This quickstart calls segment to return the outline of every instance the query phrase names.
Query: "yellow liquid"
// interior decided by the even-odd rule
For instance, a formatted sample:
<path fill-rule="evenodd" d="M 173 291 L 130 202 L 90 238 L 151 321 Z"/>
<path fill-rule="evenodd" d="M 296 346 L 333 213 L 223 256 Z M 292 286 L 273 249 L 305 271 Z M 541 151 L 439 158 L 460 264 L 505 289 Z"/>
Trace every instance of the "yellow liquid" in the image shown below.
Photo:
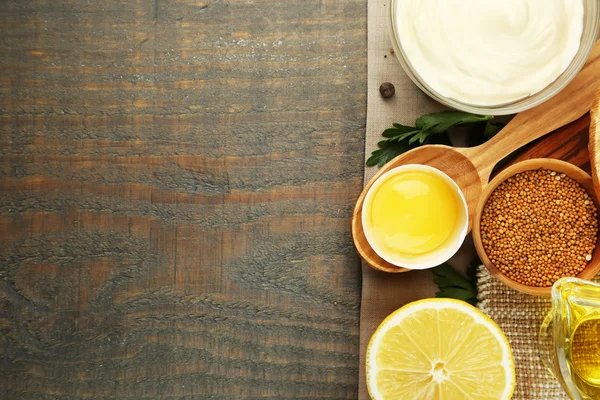
<path fill-rule="evenodd" d="M 407 171 L 393 176 L 384 182 L 374 193 L 370 207 L 370 226 L 373 238 L 382 250 L 389 254 L 413 257 L 422 254 L 431 252 L 444 244 L 455 231 L 461 209 L 460 198 L 449 184 L 437 175 L 424 171 Z"/>
<path fill-rule="evenodd" d="M 572 337 L 570 349 L 570 362 L 578 376 L 585 382 L 594 386 L 600 387 L 600 318 L 593 318 L 585 320 L 577 326 Z"/>
<path fill-rule="evenodd" d="M 574 372 L 571 377 L 583 399 L 596 399 L 600 398 L 600 318 L 595 311 L 590 319 L 585 319 L 579 323 L 572 334 L 571 339 L 567 346 L 567 362 Z"/>
<path fill-rule="evenodd" d="M 561 298 L 562 306 L 560 310 L 561 320 L 564 324 L 561 330 L 564 334 L 565 340 L 564 354 L 570 373 L 570 378 L 577 388 L 581 398 L 586 400 L 595 399 L 600 399 L 600 287 L 591 284 L 585 285 L 581 283 L 563 282 L 560 286 L 558 292 Z"/>

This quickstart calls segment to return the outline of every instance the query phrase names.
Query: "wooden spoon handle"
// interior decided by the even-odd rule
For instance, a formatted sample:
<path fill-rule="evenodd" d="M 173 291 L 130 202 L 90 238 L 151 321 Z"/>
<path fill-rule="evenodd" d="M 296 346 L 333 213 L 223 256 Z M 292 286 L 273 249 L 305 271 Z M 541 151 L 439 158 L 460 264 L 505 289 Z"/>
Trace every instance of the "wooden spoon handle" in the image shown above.
<path fill-rule="evenodd" d="M 600 182 L 599 178 L 600 166 L 600 85 L 597 89 L 595 99 L 590 111 L 590 118 L 589 141 L 588 147 L 590 160 L 591 173 L 595 192 L 600 200 Z"/>
<path fill-rule="evenodd" d="M 465 151 L 478 171 L 483 184 L 487 183 L 493 167 L 502 159 L 523 146 L 577 119 L 591 109 L 596 89 L 600 83 L 600 40 L 594 44 L 587 61 L 583 68 L 577 75 L 563 90 L 547 101 L 533 108 L 518 114 L 493 138 L 484 144 Z"/>

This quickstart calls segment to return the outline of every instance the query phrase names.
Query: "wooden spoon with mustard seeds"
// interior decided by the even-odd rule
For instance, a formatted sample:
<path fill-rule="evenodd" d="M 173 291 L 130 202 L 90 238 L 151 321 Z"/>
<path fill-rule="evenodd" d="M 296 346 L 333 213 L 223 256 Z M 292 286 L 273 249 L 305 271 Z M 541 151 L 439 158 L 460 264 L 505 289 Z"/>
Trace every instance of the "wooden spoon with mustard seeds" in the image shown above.
<path fill-rule="evenodd" d="M 406 164 L 425 164 L 440 169 L 456 181 L 465 196 L 469 210 L 469 226 L 471 226 L 475 209 L 484 187 L 488 184 L 490 175 L 497 162 L 523 146 L 579 118 L 590 109 L 594 100 L 595 89 L 600 83 L 600 40 L 593 47 L 587 62 L 577 76 L 557 95 L 536 107 L 518 114 L 503 130 L 485 144 L 470 148 L 457 148 L 439 145 L 427 145 L 412 150 L 399 156 L 382 167 L 365 187 L 358 199 L 353 213 L 352 228 L 354 243 L 360 256 L 374 269 L 394 273 L 408 271 L 388 263 L 378 256 L 369 245 L 364 234 L 361 217 L 363 203 L 367 192 L 377 178 L 391 169 Z"/>

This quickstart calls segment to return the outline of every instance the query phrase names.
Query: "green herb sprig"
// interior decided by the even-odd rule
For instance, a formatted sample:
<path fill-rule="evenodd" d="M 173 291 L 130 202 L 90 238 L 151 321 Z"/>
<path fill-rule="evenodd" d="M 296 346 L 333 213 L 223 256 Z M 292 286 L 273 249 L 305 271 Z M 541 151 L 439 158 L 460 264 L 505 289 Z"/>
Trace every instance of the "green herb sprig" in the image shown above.
<path fill-rule="evenodd" d="M 384 130 L 382 134 L 386 139 L 378 143 L 379 149 L 374 151 L 366 162 L 366 166 L 382 166 L 400 154 L 424 144 L 440 144 L 451 145 L 448 133 L 448 129 L 459 126 L 470 126 L 469 141 L 470 145 L 487 140 L 500 130 L 504 125 L 489 123 L 493 116 L 479 115 L 458 111 L 443 111 L 436 113 L 426 114 L 416 119 L 415 126 L 410 126 L 394 123 L 392 128 Z"/>
<path fill-rule="evenodd" d="M 475 306 L 477 302 L 477 292 L 476 277 L 477 269 L 480 264 L 480 260 L 476 259 L 471 262 L 467 272 L 467 277 L 463 276 L 447 263 L 444 263 L 432 269 L 434 276 L 434 282 L 438 287 L 439 291 L 435 294 L 437 298 L 451 298 L 465 301 Z"/>

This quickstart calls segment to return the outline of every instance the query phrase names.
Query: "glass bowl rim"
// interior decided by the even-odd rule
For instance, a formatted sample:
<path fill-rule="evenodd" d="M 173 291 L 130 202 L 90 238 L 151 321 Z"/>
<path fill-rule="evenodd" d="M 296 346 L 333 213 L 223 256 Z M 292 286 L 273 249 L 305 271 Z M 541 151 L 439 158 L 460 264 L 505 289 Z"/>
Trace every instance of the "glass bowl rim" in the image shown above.
<path fill-rule="evenodd" d="M 494 116 L 515 114 L 534 107 L 548 100 L 567 86 L 584 66 L 596 41 L 600 30 L 600 2 L 596 0 L 584 0 L 584 6 L 587 2 L 594 7 L 592 16 L 593 24 L 590 35 L 586 38 L 586 17 L 584 13 L 584 27 L 580 47 L 567 69 L 545 88 L 529 96 L 507 103 L 495 105 L 480 105 L 465 103 L 455 99 L 443 96 L 429 86 L 420 76 L 409 60 L 401 45 L 396 26 L 396 5 L 400 0 L 389 0 L 388 23 L 388 32 L 395 54 L 403 69 L 415 85 L 430 97 L 444 105 L 457 110 L 484 115 L 494 115 Z"/>

